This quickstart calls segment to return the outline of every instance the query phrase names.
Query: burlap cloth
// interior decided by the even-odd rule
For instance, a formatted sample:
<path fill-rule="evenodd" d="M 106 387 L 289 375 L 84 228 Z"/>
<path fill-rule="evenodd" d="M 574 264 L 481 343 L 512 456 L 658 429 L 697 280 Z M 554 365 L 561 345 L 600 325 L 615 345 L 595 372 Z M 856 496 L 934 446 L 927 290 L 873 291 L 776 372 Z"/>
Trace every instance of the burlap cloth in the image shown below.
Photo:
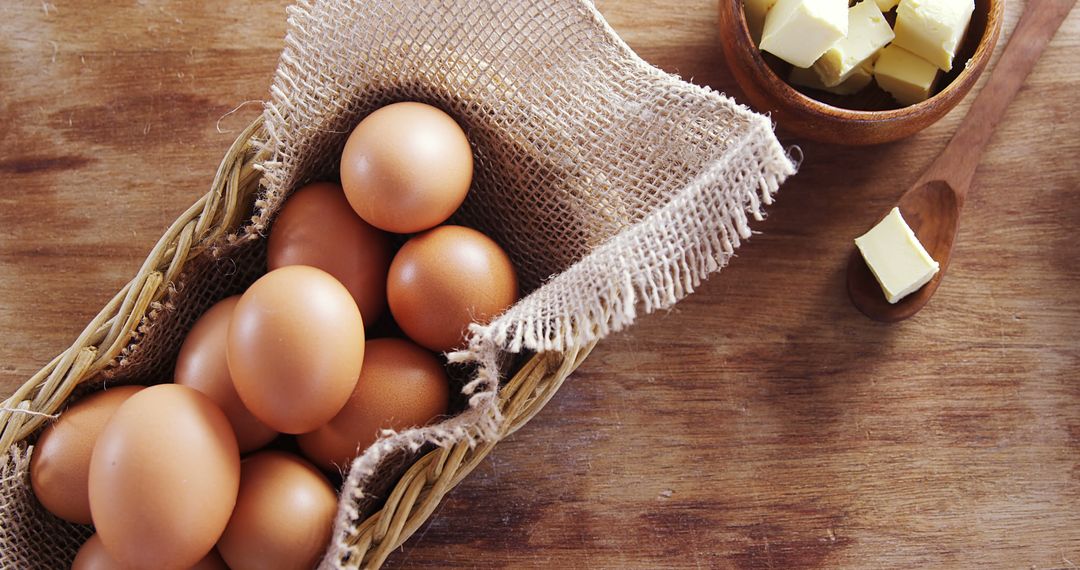
<path fill-rule="evenodd" d="M 286 194 L 305 182 L 335 177 L 339 153 L 351 128 L 370 111 L 396 100 L 422 101 L 445 109 L 461 123 L 475 148 L 476 178 L 467 200 L 451 221 L 480 229 L 502 245 L 516 264 L 526 297 L 490 325 L 473 325 L 468 349 L 449 356 L 474 371 L 464 386 L 465 411 L 439 425 L 387 435 L 354 462 L 344 484 L 334 537 L 323 566 L 339 568 L 349 551 L 342 539 L 363 515 L 364 496 L 379 472 L 380 461 L 396 450 L 497 437 L 500 418 L 495 404 L 504 352 L 557 351 L 598 338 L 629 325 L 638 314 L 668 307 L 694 290 L 705 277 L 725 265 L 778 187 L 796 168 L 775 138 L 769 121 L 711 90 L 688 84 L 643 62 L 620 40 L 589 2 L 576 0 L 334 2 L 302 0 L 288 10 L 288 34 L 264 113 L 270 157 L 263 165 L 265 191 L 255 205 L 252 220 L 228 240 L 188 264 L 166 300 L 155 305 L 122 357 L 90 385 L 168 381 L 181 338 L 198 315 L 216 300 L 241 290 L 263 270 L 264 237 Z M 63 523 L 43 511 L 29 491 L 26 459 L 33 448 L 24 444 L 14 449 L 0 472 L 0 558 L 3 568 L 57 568 L 66 566 L 91 529 Z"/>

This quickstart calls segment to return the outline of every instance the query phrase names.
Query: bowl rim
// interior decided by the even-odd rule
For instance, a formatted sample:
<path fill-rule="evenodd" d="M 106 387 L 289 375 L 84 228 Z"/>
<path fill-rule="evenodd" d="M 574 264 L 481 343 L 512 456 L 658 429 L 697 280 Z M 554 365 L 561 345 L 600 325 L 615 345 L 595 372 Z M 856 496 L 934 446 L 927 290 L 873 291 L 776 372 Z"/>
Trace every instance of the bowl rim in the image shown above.
<path fill-rule="evenodd" d="M 973 84 L 983 69 L 983 65 L 993 54 L 1002 24 L 1002 18 L 1006 0 L 988 0 L 987 26 L 972 55 L 966 62 L 963 70 L 944 88 L 924 101 L 895 109 L 870 111 L 849 109 L 828 104 L 803 93 L 778 76 L 765 60 L 760 49 L 755 45 L 749 30 L 745 14 L 745 0 L 730 0 L 740 34 L 739 51 L 749 54 L 752 65 L 767 88 L 793 100 L 805 110 L 820 116 L 859 122 L 877 122 L 904 119 L 931 111 L 938 104 L 955 96 L 958 90 L 967 90 L 969 82 Z"/>

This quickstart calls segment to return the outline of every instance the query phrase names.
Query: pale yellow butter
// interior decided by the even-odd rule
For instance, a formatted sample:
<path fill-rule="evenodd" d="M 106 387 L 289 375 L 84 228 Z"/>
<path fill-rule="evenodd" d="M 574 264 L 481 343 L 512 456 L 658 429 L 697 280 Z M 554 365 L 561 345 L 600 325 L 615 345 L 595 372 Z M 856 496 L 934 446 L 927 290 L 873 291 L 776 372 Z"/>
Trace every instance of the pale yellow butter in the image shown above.
<path fill-rule="evenodd" d="M 813 68 L 825 86 L 832 87 L 846 81 L 851 74 L 866 62 L 870 61 L 877 52 L 893 40 L 895 34 L 874 0 L 863 0 L 848 10 L 848 34 L 837 41 L 814 63 Z"/>
<path fill-rule="evenodd" d="M 897 9 L 894 43 L 932 63 L 945 72 L 952 70 L 954 57 L 967 30 L 974 8 L 974 0 L 901 0 Z"/>
<path fill-rule="evenodd" d="M 760 48 L 773 54 L 797 67 L 808 68 L 834 43 L 848 33 L 847 0 L 778 0 L 766 15 Z"/>
<path fill-rule="evenodd" d="M 874 66 L 874 78 L 878 85 L 893 96 L 902 105 L 912 105 L 925 100 L 930 96 L 940 71 L 937 66 L 893 43 L 880 51 Z"/>
<path fill-rule="evenodd" d="M 792 84 L 816 89 L 840 95 L 849 95 L 859 92 L 872 81 L 872 65 L 869 61 L 853 70 L 847 79 L 836 85 L 831 87 L 824 85 L 814 69 L 793 67 L 787 80 Z"/>
<path fill-rule="evenodd" d="M 889 303 L 894 304 L 928 283 L 939 270 L 939 264 L 931 258 L 901 215 L 899 209 L 894 207 L 885 218 L 864 235 L 855 239 L 855 244 L 880 285 Z"/>
<path fill-rule="evenodd" d="M 894 8 L 898 5 L 900 0 L 875 0 L 880 10 L 884 13 Z"/>
<path fill-rule="evenodd" d="M 744 10 L 748 28 L 755 45 L 760 42 L 766 16 L 770 9 L 776 4 L 777 0 L 744 0 Z"/>

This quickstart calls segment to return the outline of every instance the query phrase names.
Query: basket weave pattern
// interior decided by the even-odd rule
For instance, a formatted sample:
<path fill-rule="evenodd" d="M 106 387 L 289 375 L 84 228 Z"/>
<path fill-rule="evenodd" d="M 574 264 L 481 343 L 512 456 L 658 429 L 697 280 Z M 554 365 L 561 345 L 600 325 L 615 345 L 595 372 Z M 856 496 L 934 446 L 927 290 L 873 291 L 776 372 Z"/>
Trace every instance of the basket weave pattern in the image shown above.
<path fill-rule="evenodd" d="M 378 568 L 392 551 L 402 545 L 432 514 L 444 495 L 464 479 L 490 452 L 501 439 L 515 432 L 542 409 L 566 379 L 591 352 L 595 343 L 563 353 L 548 353 L 530 358 L 500 391 L 499 405 L 504 418 L 498 439 L 471 446 L 466 440 L 449 447 L 439 448 L 421 457 L 397 482 L 382 509 L 367 517 L 348 537 L 350 557 L 341 566 L 352 568 Z"/>
<path fill-rule="evenodd" d="M 4 402 L 0 417 L 0 452 L 6 452 L 15 442 L 23 440 L 41 427 L 51 414 L 55 414 L 83 381 L 112 365 L 120 365 L 125 354 L 132 350 L 131 341 L 138 336 L 138 326 L 148 314 L 163 309 L 160 303 L 176 285 L 186 263 L 211 249 L 238 242 L 236 232 L 242 219 L 250 212 L 251 197 L 256 191 L 259 174 L 255 167 L 256 151 L 251 138 L 262 128 L 259 122 L 249 126 L 228 151 L 220 166 L 210 191 L 185 211 L 159 239 L 136 274 L 90 322 L 72 345 L 34 375 Z"/>

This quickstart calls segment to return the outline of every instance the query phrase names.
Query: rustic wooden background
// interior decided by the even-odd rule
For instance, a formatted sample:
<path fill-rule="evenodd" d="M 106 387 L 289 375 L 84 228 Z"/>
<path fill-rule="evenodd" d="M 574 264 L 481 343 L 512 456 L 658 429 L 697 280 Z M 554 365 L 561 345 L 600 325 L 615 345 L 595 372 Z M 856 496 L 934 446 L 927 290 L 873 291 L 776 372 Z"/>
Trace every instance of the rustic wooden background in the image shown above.
<path fill-rule="evenodd" d="M 967 106 L 911 140 L 856 150 L 804 142 L 805 164 L 731 266 L 671 312 L 642 318 L 635 328 L 605 341 L 536 421 L 502 445 L 443 505 L 430 523 L 390 562 L 393 567 L 983 568 L 1075 568 L 1080 560 L 1080 176 L 1080 13 L 1072 14 L 1003 121 L 977 175 L 949 276 L 928 308 L 911 321 L 889 326 L 869 322 L 849 306 L 842 274 L 853 238 L 884 211 L 943 147 Z M 264 97 L 282 43 L 285 0 L 228 0 L 224 2 L 4 0 L 0 8 L 0 396 L 8 393 L 72 341 L 82 326 L 134 272 L 159 233 L 207 188 L 220 156 L 258 107 L 236 105 Z M 641 56 L 666 70 L 739 97 L 718 49 L 714 0 L 602 0 L 598 7 Z M 1005 38 L 1025 3 L 1010 0 Z"/>

